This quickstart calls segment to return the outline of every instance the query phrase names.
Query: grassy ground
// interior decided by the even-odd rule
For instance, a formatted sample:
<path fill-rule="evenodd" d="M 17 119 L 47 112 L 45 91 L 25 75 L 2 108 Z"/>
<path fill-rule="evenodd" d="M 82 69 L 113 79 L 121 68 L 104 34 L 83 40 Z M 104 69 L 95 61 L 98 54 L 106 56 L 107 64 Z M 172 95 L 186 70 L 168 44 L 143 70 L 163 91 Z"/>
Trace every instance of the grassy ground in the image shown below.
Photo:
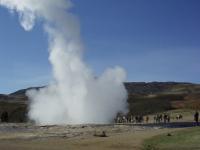
<path fill-rule="evenodd" d="M 200 127 L 193 127 L 195 128 L 186 129 L 181 131 L 171 132 L 173 133 L 164 134 L 152 137 L 152 138 L 145 140 L 143 146 L 144 146 L 143 150 L 199 150 L 200 148 Z"/>

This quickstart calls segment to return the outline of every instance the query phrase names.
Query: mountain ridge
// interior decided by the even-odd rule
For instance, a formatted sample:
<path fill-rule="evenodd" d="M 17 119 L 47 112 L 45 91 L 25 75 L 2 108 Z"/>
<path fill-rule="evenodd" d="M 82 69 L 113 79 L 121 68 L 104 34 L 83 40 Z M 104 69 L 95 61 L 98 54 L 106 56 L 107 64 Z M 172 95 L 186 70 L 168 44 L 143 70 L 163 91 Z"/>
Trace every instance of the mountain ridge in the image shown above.
<path fill-rule="evenodd" d="M 128 94 L 128 99 L 127 99 L 129 110 L 129 114 L 138 115 L 143 115 L 155 113 L 176 109 L 200 109 L 200 84 L 183 82 L 125 82 L 124 85 L 127 90 Z M 19 90 L 9 94 L 0 94 L 0 116 L 3 112 L 7 111 L 9 115 L 9 122 L 23 122 L 27 120 L 28 105 L 29 101 L 25 93 L 29 90 L 34 89 L 38 90 L 46 86 L 42 86 L 40 87 L 32 87 L 24 89 Z"/>
<path fill-rule="evenodd" d="M 156 81 L 152 82 L 124 82 L 124 84 L 129 94 L 130 93 L 139 93 L 144 94 L 148 91 L 143 90 L 143 89 L 147 88 L 146 89 L 155 87 L 160 88 L 162 88 L 166 86 L 181 85 L 199 85 L 200 87 L 200 84 L 187 82 L 159 82 Z M 9 94 L 7 94 L 8 95 L 13 96 L 22 95 L 20 94 L 25 94 L 26 92 L 26 91 L 34 89 L 39 90 L 41 88 L 47 87 L 45 86 L 41 86 L 39 87 L 31 87 L 23 89 L 18 90 Z M 138 91 L 138 90 L 140 87 L 141 91 Z M 155 91 L 153 92 L 152 90 L 152 93 L 156 92 Z M 6 94 L 4 94 L 2 95 L 6 95 Z M 150 92 L 151 94 L 151 91 L 149 91 Z M 158 90 L 157 92 L 159 92 Z M 135 89 L 137 90 L 134 90 Z"/>

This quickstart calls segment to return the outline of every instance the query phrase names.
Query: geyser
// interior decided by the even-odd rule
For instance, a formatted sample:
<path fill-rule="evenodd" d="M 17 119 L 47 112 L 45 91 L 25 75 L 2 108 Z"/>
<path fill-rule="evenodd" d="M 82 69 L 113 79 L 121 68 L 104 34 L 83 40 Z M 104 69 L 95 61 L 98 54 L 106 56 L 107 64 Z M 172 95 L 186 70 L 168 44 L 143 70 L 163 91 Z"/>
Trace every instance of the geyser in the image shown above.
<path fill-rule="evenodd" d="M 34 26 L 35 21 L 42 20 L 44 27 L 44 31 L 49 35 L 49 52 L 50 54 L 49 59 L 52 65 L 54 81 L 51 81 L 48 87 L 39 90 L 39 91 L 33 90 L 28 92 L 27 94 L 30 100 L 30 109 L 28 114 L 30 119 L 34 120 L 38 124 L 66 124 L 70 123 L 74 124 L 87 123 L 108 123 L 113 120 L 113 119 L 119 111 L 126 112 L 127 106 L 126 99 L 127 101 L 127 93 L 123 84 L 126 77 L 125 71 L 121 67 L 116 67 L 112 69 L 108 69 L 99 77 L 95 78 L 95 74 L 87 67 L 82 58 L 82 44 L 80 38 L 79 24 L 75 16 L 68 11 L 72 6 L 71 0 L 0 0 L 0 4 L 13 12 L 17 12 L 19 15 L 19 20 L 22 27 L 27 31 L 31 30 Z"/>

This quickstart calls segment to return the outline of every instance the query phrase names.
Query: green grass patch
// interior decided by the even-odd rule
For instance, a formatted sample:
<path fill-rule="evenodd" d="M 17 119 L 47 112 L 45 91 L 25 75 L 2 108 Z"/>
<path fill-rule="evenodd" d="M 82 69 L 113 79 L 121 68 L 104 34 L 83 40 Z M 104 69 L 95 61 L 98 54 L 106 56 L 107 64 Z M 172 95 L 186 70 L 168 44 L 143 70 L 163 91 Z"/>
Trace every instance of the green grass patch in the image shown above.
<path fill-rule="evenodd" d="M 200 150 L 200 127 L 196 127 L 188 129 L 187 129 L 180 131 L 174 132 L 167 134 L 159 135 L 149 139 L 145 140 L 143 144 L 143 150 Z"/>

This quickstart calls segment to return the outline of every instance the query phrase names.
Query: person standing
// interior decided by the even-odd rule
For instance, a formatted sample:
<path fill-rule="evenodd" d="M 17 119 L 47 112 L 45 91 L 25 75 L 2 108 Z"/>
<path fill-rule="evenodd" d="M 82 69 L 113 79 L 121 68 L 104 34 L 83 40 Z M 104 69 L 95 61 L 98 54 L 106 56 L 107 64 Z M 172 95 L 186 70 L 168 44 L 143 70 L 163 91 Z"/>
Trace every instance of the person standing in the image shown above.
<path fill-rule="evenodd" d="M 8 113 L 9 112 L 5 111 L 1 114 L 1 122 L 8 122 Z"/>
<path fill-rule="evenodd" d="M 146 120 L 147 125 L 149 121 L 149 116 L 147 115 L 145 120 Z"/>
<path fill-rule="evenodd" d="M 194 115 L 194 119 L 197 125 L 199 125 L 199 112 L 197 110 Z"/>

